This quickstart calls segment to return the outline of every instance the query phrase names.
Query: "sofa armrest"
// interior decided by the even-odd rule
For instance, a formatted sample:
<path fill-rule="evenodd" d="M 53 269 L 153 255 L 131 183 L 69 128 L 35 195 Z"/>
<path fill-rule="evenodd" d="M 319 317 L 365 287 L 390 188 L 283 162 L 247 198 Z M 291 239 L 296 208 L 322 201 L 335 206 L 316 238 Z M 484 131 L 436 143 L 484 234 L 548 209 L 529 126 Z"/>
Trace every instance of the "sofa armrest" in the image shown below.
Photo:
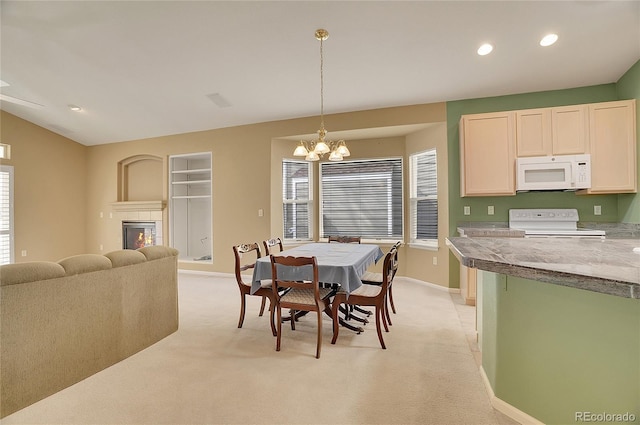
<path fill-rule="evenodd" d="M 138 249 L 139 252 L 143 253 L 148 260 L 153 260 L 166 257 L 173 256 L 178 256 L 179 251 L 173 248 L 167 246 L 159 245 L 149 246 Z"/>

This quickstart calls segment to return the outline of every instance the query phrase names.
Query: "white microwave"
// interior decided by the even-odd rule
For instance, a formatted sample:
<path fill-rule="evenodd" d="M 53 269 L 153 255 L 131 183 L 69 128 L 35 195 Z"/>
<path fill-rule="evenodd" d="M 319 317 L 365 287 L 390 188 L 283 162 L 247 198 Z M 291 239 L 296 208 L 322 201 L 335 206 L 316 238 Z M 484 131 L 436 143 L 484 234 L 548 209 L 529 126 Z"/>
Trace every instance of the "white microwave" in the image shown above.
<path fill-rule="evenodd" d="M 517 158 L 516 167 L 516 191 L 551 190 L 567 190 L 586 189 L 591 187 L 591 163 L 589 154 L 582 154 L 580 155 L 567 155 L 532 157 Z"/>

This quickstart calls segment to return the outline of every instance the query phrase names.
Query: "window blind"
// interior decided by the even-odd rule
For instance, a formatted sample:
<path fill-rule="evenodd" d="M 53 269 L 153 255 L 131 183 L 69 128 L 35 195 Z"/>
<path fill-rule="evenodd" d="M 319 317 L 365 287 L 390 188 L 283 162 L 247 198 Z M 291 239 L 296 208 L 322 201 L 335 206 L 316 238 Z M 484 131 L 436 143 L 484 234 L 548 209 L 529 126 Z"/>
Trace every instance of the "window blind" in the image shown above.
<path fill-rule="evenodd" d="M 427 242 L 437 240 L 438 234 L 438 210 L 437 187 L 437 162 L 436 149 L 427 151 L 416 154 L 410 155 L 410 189 L 411 197 L 410 201 L 411 209 L 410 215 L 411 219 L 411 242 Z"/>
<path fill-rule="evenodd" d="M 0 166 L 0 264 L 7 264 L 12 263 L 14 258 L 13 251 L 12 237 L 13 227 L 13 166 Z"/>
<path fill-rule="evenodd" d="M 403 229 L 402 168 L 402 158 L 367 160 L 321 163 L 321 208 L 320 213 L 323 238 L 331 235 L 358 236 L 364 239 L 402 239 Z"/>
<path fill-rule="evenodd" d="M 283 193 L 283 239 L 306 240 L 311 238 L 310 226 L 311 224 L 311 209 L 310 176 L 311 164 L 307 162 L 283 160 L 282 167 Z"/>

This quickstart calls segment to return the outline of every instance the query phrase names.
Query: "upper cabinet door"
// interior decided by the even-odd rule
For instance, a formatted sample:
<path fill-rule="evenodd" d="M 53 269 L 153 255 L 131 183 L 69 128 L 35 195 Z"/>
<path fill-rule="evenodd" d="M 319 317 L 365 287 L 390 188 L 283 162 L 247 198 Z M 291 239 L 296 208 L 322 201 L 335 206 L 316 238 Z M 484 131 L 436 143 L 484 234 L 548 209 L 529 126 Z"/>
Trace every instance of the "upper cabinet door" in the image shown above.
<path fill-rule="evenodd" d="M 589 105 L 590 150 L 592 167 L 591 172 L 592 187 L 586 193 L 637 193 L 636 118 L 635 100 L 630 100 L 599 103 Z"/>
<path fill-rule="evenodd" d="M 460 118 L 461 181 L 461 196 L 482 196 L 515 195 L 515 111 L 507 112 L 467 115 Z"/>
<path fill-rule="evenodd" d="M 552 139 L 551 108 L 541 108 L 539 109 L 533 109 L 516 111 L 516 125 L 517 137 L 516 135 L 517 150 L 516 157 L 544 156 L 552 154 Z"/>
<path fill-rule="evenodd" d="M 587 116 L 587 105 L 571 105 L 573 106 L 557 107 L 551 108 L 552 120 L 552 155 L 577 154 L 583 154 L 587 152 L 589 130 Z"/>

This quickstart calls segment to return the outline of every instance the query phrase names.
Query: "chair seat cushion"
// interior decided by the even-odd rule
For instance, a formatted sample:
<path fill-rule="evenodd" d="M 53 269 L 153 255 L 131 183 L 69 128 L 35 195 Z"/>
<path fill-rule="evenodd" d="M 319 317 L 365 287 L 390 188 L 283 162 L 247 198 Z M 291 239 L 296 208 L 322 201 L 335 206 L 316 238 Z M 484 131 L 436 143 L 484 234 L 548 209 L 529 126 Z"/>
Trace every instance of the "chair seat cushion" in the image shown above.
<path fill-rule="evenodd" d="M 361 278 L 361 281 L 365 283 L 373 283 L 382 284 L 383 280 L 383 276 L 382 273 L 375 273 L 367 271 L 368 272 L 365 272 Z"/>
<path fill-rule="evenodd" d="M 314 292 L 312 288 L 306 288 L 302 289 L 298 288 L 292 288 L 292 289 L 280 297 L 282 302 L 301 304 L 311 305 L 315 305 Z M 333 289 L 329 288 L 319 288 L 320 299 L 323 299 L 330 295 Z"/>
<path fill-rule="evenodd" d="M 261 288 L 271 288 L 272 286 L 272 280 L 270 279 L 265 279 L 260 281 L 260 284 Z M 253 275 L 242 275 L 242 279 L 246 286 L 252 286 L 251 282 L 252 282 Z"/>
<path fill-rule="evenodd" d="M 381 286 L 366 284 L 364 284 L 350 293 L 354 295 L 366 297 L 375 297 L 379 295 L 382 289 Z"/>

